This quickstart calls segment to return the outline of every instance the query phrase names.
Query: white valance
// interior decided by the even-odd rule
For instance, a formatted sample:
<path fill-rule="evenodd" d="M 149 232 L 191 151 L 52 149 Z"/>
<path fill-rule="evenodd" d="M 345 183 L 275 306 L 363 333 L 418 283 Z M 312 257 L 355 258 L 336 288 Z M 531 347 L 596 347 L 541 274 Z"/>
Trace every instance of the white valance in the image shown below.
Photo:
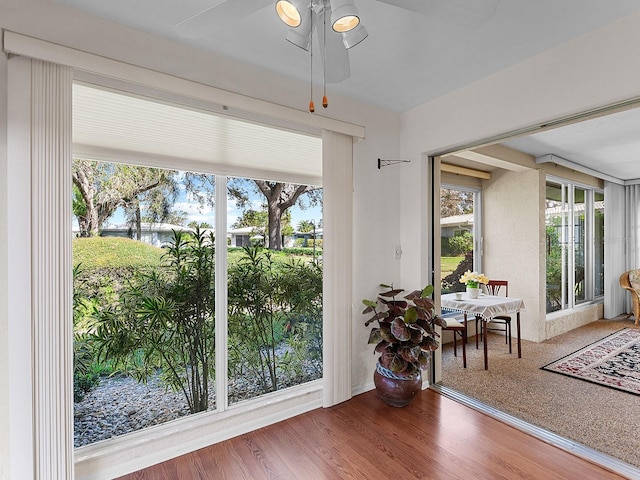
<path fill-rule="evenodd" d="M 125 63 L 49 42 L 10 31 L 3 31 L 3 48 L 4 52 L 43 60 L 111 78 L 119 79 L 161 90 L 213 102 L 225 107 L 261 115 L 267 118 L 282 119 L 319 130 L 329 130 L 351 136 L 361 140 L 365 135 L 364 127 L 295 109 L 220 89 L 207 85 Z"/>

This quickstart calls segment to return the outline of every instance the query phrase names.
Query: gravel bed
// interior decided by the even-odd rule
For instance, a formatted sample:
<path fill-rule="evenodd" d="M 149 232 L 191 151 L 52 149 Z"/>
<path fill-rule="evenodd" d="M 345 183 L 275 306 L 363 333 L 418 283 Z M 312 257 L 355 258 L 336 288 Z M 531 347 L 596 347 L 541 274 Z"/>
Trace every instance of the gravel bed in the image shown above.
<path fill-rule="evenodd" d="M 151 378 L 147 384 L 138 383 L 134 378 L 124 376 L 102 377 L 99 386 L 88 394 L 82 401 L 74 404 L 74 446 L 78 447 L 172 420 L 188 414 L 189 411 L 183 396 L 166 389 L 157 378 Z"/>
<path fill-rule="evenodd" d="M 183 395 L 166 389 L 157 376 L 152 377 L 146 384 L 138 383 L 135 379 L 125 376 L 115 376 L 113 377 L 102 377 L 97 388 L 87 394 L 82 401 L 74 404 L 74 447 L 79 447 L 173 420 L 189 414 L 189 410 Z M 230 399 L 231 403 L 263 394 L 257 382 L 247 379 L 237 379 L 229 385 Z M 310 368 L 303 377 L 279 381 L 281 388 L 304 383 L 321 377 Z M 212 382 L 209 386 L 210 398 L 210 409 L 215 408 L 215 387 Z"/>

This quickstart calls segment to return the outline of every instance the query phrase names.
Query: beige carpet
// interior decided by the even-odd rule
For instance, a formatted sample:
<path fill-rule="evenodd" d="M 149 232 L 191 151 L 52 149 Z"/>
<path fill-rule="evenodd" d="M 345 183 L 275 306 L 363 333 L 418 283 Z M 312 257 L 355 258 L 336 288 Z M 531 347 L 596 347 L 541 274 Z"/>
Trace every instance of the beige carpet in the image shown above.
<path fill-rule="evenodd" d="M 489 333 L 489 370 L 485 371 L 483 365 L 482 344 L 479 350 L 475 350 L 475 339 L 471 338 L 467 350 L 467 369 L 462 368 L 460 345 L 457 358 L 453 356 L 452 343 L 443 347 L 443 386 L 449 387 L 514 416 L 640 468 L 640 396 L 635 395 L 555 373 L 541 370 L 541 367 L 625 327 L 634 327 L 633 320 L 601 320 L 541 343 L 522 341 L 522 359 L 517 359 L 517 349 L 514 337 L 513 354 L 509 355 L 503 335 Z"/>

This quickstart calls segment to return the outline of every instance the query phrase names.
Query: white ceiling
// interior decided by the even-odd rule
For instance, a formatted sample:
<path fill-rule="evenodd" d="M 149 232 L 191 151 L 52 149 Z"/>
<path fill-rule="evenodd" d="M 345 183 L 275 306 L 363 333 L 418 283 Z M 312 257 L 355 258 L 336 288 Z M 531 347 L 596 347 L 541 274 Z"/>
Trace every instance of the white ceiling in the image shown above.
<path fill-rule="evenodd" d="M 469 25 L 464 17 L 461 24 L 454 18 L 444 19 L 430 17 L 374 0 L 354 0 L 370 37 L 350 50 L 351 77 L 341 83 L 329 86 L 329 91 L 395 111 L 401 112 L 469 84 L 640 9 L 640 0 L 495 0 L 495 12 L 482 25 Z M 190 39 L 179 36 L 174 30 L 174 25 L 220 2 L 216 0 L 55 0 L 55 2 L 80 9 L 94 15 L 201 48 L 210 50 L 304 81 L 309 80 L 309 54 L 285 40 L 287 28 L 276 16 L 274 0 L 241 20 L 237 25 L 231 24 L 202 38 Z M 445 0 L 396 0 L 408 3 L 440 2 Z M 322 78 L 320 68 L 314 68 L 319 83 Z M 447 0 L 473 4 L 479 0 Z M 253 2 L 257 0 L 225 0 L 229 2 Z M 303 105 L 308 99 L 301 99 Z"/>
<path fill-rule="evenodd" d="M 640 10 L 640 0 L 495 0 L 496 8 L 482 24 L 476 25 L 450 18 L 434 18 L 374 0 L 354 0 L 370 36 L 350 51 L 351 77 L 328 87 L 329 94 L 335 93 L 397 112 L 401 112 L 455 90 L 627 15 Z M 288 28 L 277 18 L 272 2 L 235 23 L 197 39 L 183 38 L 174 31 L 174 25 L 220 2 L 215 0 L 51 0 L 83 11 L 203 49 L 208 49 L 302 81 L 309 81 L 309 54 L 284 40 Z M 640 115 L 634 110 L 507 142 L 508 146 L 539 156 L 551 153 L 621 179 L 640 179 L 640 144 L 635 135 L 640 135 Z M 316 57 L 314 83 L 322 82 L 320 63 Z M 413 5 L 444 0 L 393 0 Z M 264 5 L 264 0 L 225 0 L 229 2 L 255 2 Z M 474 2 L 474 0 L 447 0 L 454 2 Z"/>
<path fill-rule="evenodd" d="M 528 153 L 536 157 L 551 154 L 599 173 L 628 181 L 640 179 L 640 107 L 604 116 L 504 142 L 506 146 Z"/>

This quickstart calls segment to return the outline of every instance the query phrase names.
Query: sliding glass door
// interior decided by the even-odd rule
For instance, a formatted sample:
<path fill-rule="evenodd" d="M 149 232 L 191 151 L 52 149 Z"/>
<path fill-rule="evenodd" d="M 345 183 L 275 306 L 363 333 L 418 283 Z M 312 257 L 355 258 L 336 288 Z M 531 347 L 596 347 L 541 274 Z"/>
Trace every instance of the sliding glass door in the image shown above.
<path fill-rule="evenodd" d="M 604 196 L 602 192 L 586 186 L 579 186 L 561 179 L 548 179 L 546 186 L 546 311 L 549 313 L 570 308 L 593 301 L 604 294 L 603 258 L 604 254 Z"/>

